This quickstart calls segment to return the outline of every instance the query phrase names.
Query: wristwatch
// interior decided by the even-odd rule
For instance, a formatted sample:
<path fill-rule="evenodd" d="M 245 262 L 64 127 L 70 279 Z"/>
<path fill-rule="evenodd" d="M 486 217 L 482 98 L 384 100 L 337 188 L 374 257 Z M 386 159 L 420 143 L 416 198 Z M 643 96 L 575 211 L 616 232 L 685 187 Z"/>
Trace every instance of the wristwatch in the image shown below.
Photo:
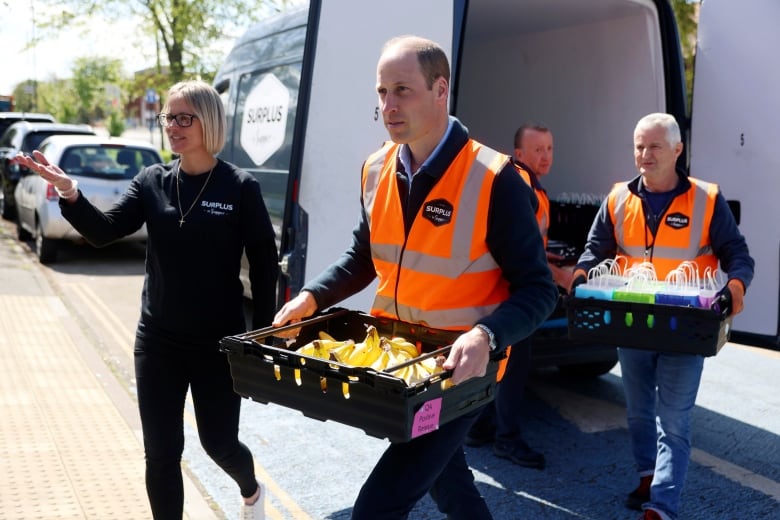
<path fill-rule="evenodd" d="M 491 351 L 495 350 L 497 346 L 494 334 L 490 328 L 483 324 L 476 324 L 475 327 L 481 330 L 486 333 L 489 339 L 489 347 Z"/>

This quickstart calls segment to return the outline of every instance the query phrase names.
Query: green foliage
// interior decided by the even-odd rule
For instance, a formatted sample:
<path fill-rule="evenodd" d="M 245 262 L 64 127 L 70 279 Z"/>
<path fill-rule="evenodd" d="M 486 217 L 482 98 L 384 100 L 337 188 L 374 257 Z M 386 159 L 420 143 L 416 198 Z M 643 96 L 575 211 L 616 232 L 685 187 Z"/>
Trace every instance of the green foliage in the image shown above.
<path fill-rule="evenodd" d="M 116 90 L 109 87 L 120 82 L 122 77 L 122 60 L 100 57 L 83 57 L 76 60 L 72 70 L 73 74 L 72 84 L 79 101 L 79 118 L 86 123 L 93 120 L 101 120 L 105 115 L 108 106 L 113 105 L 115 100 L 104 94 L 112 91 L 118 97 Z"/>
<path fill-rule="evenodd" d="M 163 160 L 163 163 L 166 164 L 170 162 L 172 160 L 173 156 L 172 152 L 168 150 L 164 149 L 162 149 L 161 151 L 160 149 L 160 154 Z"/>
<path fill-rule="evenodd" d="M 69 80 L 54 80 L 49 82 L 38 82 L 37 86 L 38 108 L 39 111 L 51 113 L 58 121 L 66 123 L 84 123 L 85 121 L 79 117 L 79 102 Z"/>
<path fill-rule="evenodd" d="M 44 4 L 47 17 L 38 19 L 37 23 L 41 31 L 40 39 L 66 28 L 86 27 L 87 21 L 96 17 L 104 19 L 109 22 L 128 18 L 141 20 L 139 32 L 146 35 L 146 41 L 155 41 L 158 52 L 158 74 L 163 66 L 160 57 L 167 57 L 168 85 L 192 77 L 196 74 L 204 79 L 215 74 L 215 69 L 222 57 L 223 50 L 215 48 L 215 42 L 234 39 L 249 25 L 263 16 L 284 10 L 294 5 L 303 5 L 306 0 L 137 0 L 130 2 L 126 0 L 38 0 L 39 4 Z"/>
<path fill-rule="evenodd" d="M 123 60 L 92 55 L 79 57 L 74 63 L 71 80 L 24 81 L 13 90 L 18 110 L 51 112 L 59 121 L 93 124 L 107 119 L 106 125 L 111 128 L 116 112 L 132 106 L 134 101 L 143 98 L 146 89 L 152 88 L 163 96 L 172 84 L 185 79 L 198 78 L 211 82 L 224 58 L 224 42 L 231 42 L 253 22 L 264 16 L 306 3 L 305 0 L 36 0 L 36 13 L 47 13 L 36 17 L 35 40 L 29 42 L 28 49 L 64 30 L 82 30 L 86 42 L 92 30 L 109 30 L 113 21 L 139 20 L 137 41 L 127 41 L 129 52 L 137 52 L 137 47 L 154 42 L 158 51 L 156 63 L 145 71 L 137 72 L 130 78 L 123 76 Z M 124 118 L 140 118 L 136 108 L 132 113 L 123 114 Z"/>
<path fill-rule="evenodd" d="M 126 126 L 122 114 L 118 111 L 114 111 L 110 113 L 107 128 L 108 132 L 111 137 L 117 137 L 121 136 L 124 132 Z"/>
<path fill-rule="evenodd" d="M 693 90 L 694 65 L 698 22 L 698 15 L 699 1 L 683 0 L 673 0 L 671 1 L 678 27 L 684 63 L 686 85 L 688 98 L 687 105 L 690 110 Z"/>

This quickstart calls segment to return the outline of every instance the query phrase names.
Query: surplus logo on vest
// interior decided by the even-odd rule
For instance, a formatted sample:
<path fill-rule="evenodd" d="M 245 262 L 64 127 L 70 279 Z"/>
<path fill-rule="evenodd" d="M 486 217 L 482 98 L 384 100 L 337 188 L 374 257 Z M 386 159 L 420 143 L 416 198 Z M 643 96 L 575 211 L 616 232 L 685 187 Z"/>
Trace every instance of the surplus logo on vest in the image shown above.
<path fill-rule="evenodd" d="M 200 205 L 207 213 L 220 216 L 233 211 L 233 204 L 229 204 L 220 202 L 215 202 L 203 200 Z"/>
<path fill-rule="evenodd" d="M 678 212 L 670 214 L 665 217 L 665 224 L 670 227 L 674 229 L 682 229 L 688 227 L 690 223 L 690 217 Z"/>
<path fill-rule="evenodd" d="M 449 202 L 443 199 L 436 199 L 431 201 L 426 202 L 423 207 L 423 217 L 432 222 L 434 226 L 439 226 L 447 224 L 451 222 L 453 211 L 453 205 Z"/>

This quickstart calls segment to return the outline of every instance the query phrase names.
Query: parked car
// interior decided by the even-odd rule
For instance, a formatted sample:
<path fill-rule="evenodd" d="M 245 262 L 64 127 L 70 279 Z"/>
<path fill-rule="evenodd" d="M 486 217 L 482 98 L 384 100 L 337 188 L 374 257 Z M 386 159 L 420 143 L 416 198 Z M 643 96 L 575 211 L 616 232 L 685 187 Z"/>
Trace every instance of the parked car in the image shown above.
<path fill-rule="evenodd" d="M 108 210 L 128 188 L 133 177 L 145 166 L 162 162 L 160 154 L 154 146 L 144 141 L 83 135 L 56 135 L 48 138 L 41 144 L 40 149 L 52 164 L 56 164 L 77 181 L 82 194 L 101 210 Z M 17 210 L 17 233 L 20 240 L 34 239 L 36 252 L 41 263 L 51 263 L 56 260 L 58 249 L 63 240 L 81 243 L 86 241 L 62 216 L 59 206 L 59 198 L 53 186 L 34 173 L 25 170 L 15 189 L 14 197 Z M 148 238 L 145 224 L 138 231 L 120 240 L 125 241 L 144 241 Z"/>
<path fill-rule="evenodd" d="M 48 122 L 52 123 L 56 121 L 53 115 L 46 113 L 16 112 L 0 112 L 0 136 L 2 136 L 6 129 L 12 124 L 20 121 L 39 122 Z"/>
<path fill-rule="evenodd" d="M 97 135 L 89 125 L 80 125 L 44 122 L 19 121 L 9 126 L 0 138 L 0 184 L 2 184 L 2 217 L 8 220 L 13 220 L 15 216 L 14 190 L 23 170 L 19 165 L 11 163 L 11 159 L 19 152 L 29 153 L 40 147 L 41 143 L 49 136 L 63 134 Z"/>

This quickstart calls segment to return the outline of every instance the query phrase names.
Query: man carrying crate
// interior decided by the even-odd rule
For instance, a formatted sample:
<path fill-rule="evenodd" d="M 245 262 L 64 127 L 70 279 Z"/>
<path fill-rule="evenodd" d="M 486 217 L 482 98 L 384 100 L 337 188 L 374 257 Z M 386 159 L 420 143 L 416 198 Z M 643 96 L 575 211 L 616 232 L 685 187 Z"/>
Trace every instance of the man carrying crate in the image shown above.
<path fill-rule="evenodd" d="M 379 277 L 372 315 L 462 332 L 455 340 L 443 368 L 453 371 L 451 381 L 456 385 L 468 379 L 485 375 L 491 351 L 499 351 L 531 334 L 551 313 L 558 297 L 534 214 L 536 199 L 505 156 L 469 138 L 466 127 L 448 114 L 449 62 L 439 44 L 416 36 L 403 36 L 385 43 L 377 68 L 377 90 L 384 123 L 392 140 L 368 158 L 363 167 L 360 222 L 353 232 L 352 246 L 332 265 L 312 281 L 276 314 L 274 327 L 297 322 L 358 292 Z M 353 520 L 401 520 L 407 518 L 413 506 L 428 492 L 440 510 L 452 520 L 477 520 L 493 518 L 477 489 L 462 448 L 465 435 L 482 409 L 478 408 L 440 426 L 437 430 L 405 442 L 392 442 L 362 487 L 352 512 Z"/>
<path fill-rule="evenodd" d="M 639 176 L 628 182 L 617 183 L 602 205 L 592 225 L 585 248 L 574 270 L 572 289 L 587 280 L 587 272 L 602 261 L 619 255 L 628 257 L 628 266 L 651 261 L 660 280 L 684 261 L 695 261 L 701 274 L 707 267 L 728 272 L 728 281 L 720 297 L 731 305 L 731 316 L 742 311 L 745 291 L 753 277 L 754 263 L 732 213 L 717 185 L 687 176 L 676 171 L 675 164 L 683 148 L 679 126 L 670 114 L 652 113 L 640 119 L 634 130 L 634 157 Z M 644 511 L 642 519 L 675 520 L 678 515 L 680 495 L 688 469 L 691 447 L 690 420 L 699 386 L 704 360 L 702 355 L 618 348 L 627 409 L 627 418 L 633 453 L 640 483 L 627 497 L 626 507 Z"/>

